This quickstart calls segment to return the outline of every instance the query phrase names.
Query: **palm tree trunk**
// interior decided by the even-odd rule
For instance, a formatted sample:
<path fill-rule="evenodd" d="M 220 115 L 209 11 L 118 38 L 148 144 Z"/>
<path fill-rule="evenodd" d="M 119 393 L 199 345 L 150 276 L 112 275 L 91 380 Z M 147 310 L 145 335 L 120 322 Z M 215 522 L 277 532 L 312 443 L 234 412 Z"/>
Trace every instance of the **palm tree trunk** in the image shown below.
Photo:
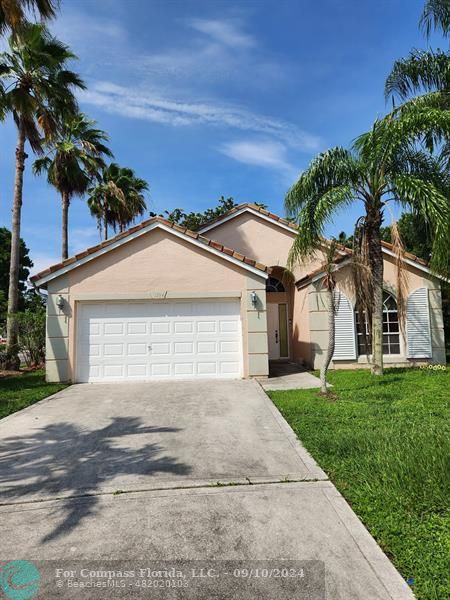
<path fill-rule="evenodd" d="M 372 209 L 368 210 L 367 219 L 369 254 L 369 259 L 373 282 L 373 295 L 372 332 L 372 374 L 377 375 L 383 375 L 383 345 L 382 341 L 383 335 L 383 258 L 380 231 L 382 220 L 381 206 L 378 202 Z"/>
<path fill-rule="evenodd" d="M 17 369 L 20 365 L 17 345 L 18 339 L 16 314 L 18 310 L 19 288 L 20 235 L 22 199 L 23 181 L 23 174 L 25 166 L 25 160 L 27 156 L 24 150 L 26 137 L 24 128 L 22 123 L 19 124 L 18 137 L 16 148 L 16 160 L 14 193 L 12 213 L 11 242 L 8 300 L 7 331 L 7 352 L 9 356 L 8 367 Z"/>
<path fill-rule="evenodd" d="M 62 258 L 63 260 L 68 258 L 68 215 L 70 202 L 70 198 L 68 192 L 62 192 L 61 196 L 62 198 Z"/>
<path fill-rule="evenodd" d="M 329 336 L 327 352 L 325 359 L 321 367 L 320 373 L 321 389 L 321 393 L 327 394 L 328 392 L 327 381 L 326 381 L 328 369 L 334 353 L 335 347 L 335 308 L 334 293 L 332 289 L 328 289 L 328 300 L 329 304 L 328 309 L 328 322 Z"/>
<path fill-rule="evenodd" d="M 108 238 L 108 224 L 107 219 L 105 214 L 104 219 L 104 240 L 107 240 Z"/>

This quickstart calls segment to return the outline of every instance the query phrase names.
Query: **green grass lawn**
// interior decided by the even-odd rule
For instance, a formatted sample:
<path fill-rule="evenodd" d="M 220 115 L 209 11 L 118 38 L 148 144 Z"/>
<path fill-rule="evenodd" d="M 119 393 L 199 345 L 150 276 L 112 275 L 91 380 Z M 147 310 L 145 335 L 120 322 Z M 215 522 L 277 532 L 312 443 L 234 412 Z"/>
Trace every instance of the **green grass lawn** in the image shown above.
<path fill-rule="evenodd" d="M 419 599 L 442 600 L 450 597 L 450 371 L 433 372 L 417 369 L 389 369 L 383 377 L 373 378 L 368 371 L 336 371 L 329 375 L 337 399 L 332 401 L 320 396 L 316 390 L 273 391 L 269 395 L 304 444 L 348 501 L 405 579 L 413 578 L 413 591 Z"/>
<path fill-rule="evenodd" d="M 7 377 L 0 379 L 0 419 L 61 390 L 66 386 L 62 384 L 50 383 L 45 383 L 45 375 L 43 370 L 38 370 L 20 375 Z"/>

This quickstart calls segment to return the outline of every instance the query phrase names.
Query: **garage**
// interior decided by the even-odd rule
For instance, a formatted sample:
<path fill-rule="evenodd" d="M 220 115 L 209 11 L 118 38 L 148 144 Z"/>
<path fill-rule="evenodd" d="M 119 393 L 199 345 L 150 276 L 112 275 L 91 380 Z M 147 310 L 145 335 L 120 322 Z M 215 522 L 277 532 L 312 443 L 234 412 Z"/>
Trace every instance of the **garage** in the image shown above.
<path fill-rule="evenodd" d="M 86 382 L 133 381 L 172 378 L 242 378 L 242 333 L 239 299 L 213 301 L 201 300 L 192 301 L 102 302 L 77 302 L 77 321 L 76 382 Z"/>
<path fill-rule="evenodd" d="M 270 268 L 217 242 L 159 217 L 153 218 L 46 269 L 32 278 L 33 284 L 47 293 L 46 348 L 46 379 L 52 382 L 106 383 L 168 379 L 265 377 L 268 372 L 266 300 L 265 291 Z"/>

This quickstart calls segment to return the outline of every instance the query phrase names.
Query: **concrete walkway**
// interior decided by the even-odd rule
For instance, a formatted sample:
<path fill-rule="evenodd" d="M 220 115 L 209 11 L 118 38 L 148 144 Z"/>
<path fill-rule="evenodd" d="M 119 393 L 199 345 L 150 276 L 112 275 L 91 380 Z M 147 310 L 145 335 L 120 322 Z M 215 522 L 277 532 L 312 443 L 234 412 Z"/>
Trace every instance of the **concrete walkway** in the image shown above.
<path fill-rule="evenodd" d="M 84 589 L 82 598 L 135 598 L 138 568 L 179 568 L 186 577 L 186 589 L 168 588 L 152 592 L 152 598 L 239 599 L 378 600 L 412 599 L 411 591 L 340 494 L 296 438 L 293 432 L 256 381 L 186 381 L 166 383 L 111 385 L 77 385 L 0 421 L 0 563 L 20 558 L 35 562 L 42 574 L 45 598 L 80 598 L 80 589 L 54 580 L 57 567 L 74 573 L 71 580 L 87 583 L 80 569 L 121 572 L 133 569 L 136 575 L 121 587 Z M 302 576 L 250 578 L 263 565 L 268 571 L 284 568 Z M 201 568 L 220 575 L 194 578 Z"/>
<path fill-rule="evenodd" d="M 320 380 L 316 377 L 295 363 L 272 363 L 270 366 L 270 374 L 268 379 L 259 381 L 265 390 L 286 390 L 301 389 L 320 388 Z"/>

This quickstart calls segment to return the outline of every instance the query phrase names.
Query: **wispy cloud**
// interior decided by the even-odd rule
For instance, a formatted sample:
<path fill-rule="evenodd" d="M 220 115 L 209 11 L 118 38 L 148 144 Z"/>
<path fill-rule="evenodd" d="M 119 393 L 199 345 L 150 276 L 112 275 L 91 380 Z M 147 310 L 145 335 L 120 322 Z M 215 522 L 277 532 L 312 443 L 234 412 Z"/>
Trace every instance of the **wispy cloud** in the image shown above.
<path fill-rule="evenodd" d="M 241 140 L 224 144 L 220 147 L 220 151 L 227 156 L 241 163 L 279 170 L 284 172 L 288 176 L 293 178 L 299 171 L 289 162 L 287 154 L 287 148 L 280 142 L 275 142 L 268 140 Z"/>
<path fill-rule="evenodd" d="M 40 272 L 52 265 L 57 263 L 61 260 L 59 255 L 43 252 L 38 251 L 34 252 L 32 249 L 31 253 L 31 257 L 34 266 L 30 270 L 30 276 Z"/>
<path fill-rule="evenodd" d="M 98 106 L 111 113 L 118 114 L 124 117 L 137 118 L 173 126 L 187 126 L 197 124 L 219 126 L 265 134 L 282 140 L 289 145 L 303 151 L 316 151 L 321 143 L 318 137 L 303 131 L 292 124 L 263 115 L 258 114 L 241 107 L 213 102 L 190 102 L 164 97 L 160 94 L 150 89 L 133 89 L 108 82 L 95 82 L 90 85 L 88 90 L 81 95 L 81 100 L 85 103 Z"/>
<path fill-rule="evenodd" d="M 250 48 L 256 46 L 256 39 L 249 34 L 243 31 L 242 24 L 236 21 L 213 19 L 203 19 L 198 18 L 188 20 L 187 23 L 191 28 L 209 37 L 213 40 L 227 46 L 234 48 Z"/>
<path fill-rule="evenodd" d="M 76 253 L 84 250 L 88 247 L 97 244 L 100 240 L 99 233 L 95 226 L 90 227 L 74 228 L 70 230 L 69 240 L 70 250 L 71 255 Z"/>

